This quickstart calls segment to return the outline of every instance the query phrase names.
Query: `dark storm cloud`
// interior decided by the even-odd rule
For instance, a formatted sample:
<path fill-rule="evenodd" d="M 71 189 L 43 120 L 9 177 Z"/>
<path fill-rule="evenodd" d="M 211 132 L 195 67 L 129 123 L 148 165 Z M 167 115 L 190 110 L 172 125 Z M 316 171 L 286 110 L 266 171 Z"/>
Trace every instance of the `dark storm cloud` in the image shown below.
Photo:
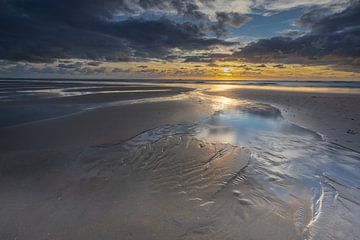
<path fill-rule="evenodd" d="M 298 22 L 298 24 L 308 27 L 312 30 L 307 34 L 301 37 L 296 38 L 276 37 L 269 39 L 263 39 L 256 42 L 245 47 L 239 52 L 234 53 L 234 56 L 244 58 L 251 61 L 260 62 L 269 62 L 274 61 L 288 63 L 303 63 L 347 65 L 358 66 L 360 55 L 360 1 L 353 1 L 351 5 L 340 13 L 324 14 L 324 10 L 317 9 L 303 15 Z M 315 11 L 319 11 L 318 15 Z"/>
<path fill-rule="evenodd" d="M 210 39 L 206 38 L 200 26 L 188 22 L 184 23 L 175 23 L 167 19 L 163 18 L 158 20 L 142 21 L 132 19 L 119 23 L 119 27 L 116 31 L 116 34 L 124 36 L 127 41 L 129 41 L 129 45 L 142 51 L 137 54 L 146 57 L 161 57 L 167 54 L 169 49 L 177 47 L 188 50 L 201 49 L 205 49 L 212 45 L 221 44 L 230 44 L 218 39 Z"/>
<path fill-rule="evenodd" d="M 321 9 L 316 8 L 302 15 L 299 20 L 295 21 L 298 25 L 303 26 L 310 27 L 313 32 L 320 33 L 332 33 L 340 31 L 346 31 L 350 29 L 355 27 L 359 28 L 360 24 L 360 18 L 359 20 L 360 12 L 360 0 L 352 0 L 350 5 L 343 11 L 339 13 L 340 12 L 334 12 L 328 9 Z"/>
<path fill-rule="evenodd" d="M 231 54 L 223 53 L 208 53 L 210 54 L 206 54 L 191 56 L 185 56 L 184 58 L 184 62 L 193 62 L 191 63 L 199 62 L 203 62 L 207 63 L 215 61 L 220 61 L 233 60 L 231 59 L 232 55 Z"/>
<path fill-rule="evenodd" d="M 201 18 L 202 16 L 197 7 L 192 1 L 159 1 L 141 0 L 135 4 L 130 1 L 114 0 L 79 0 L 75 1 L 65 0 L 29 0 L 25 1 L 19 0 L 0 0 L 0 59 L 13 60 L 17 61 L 24 60 L 35 62 L 50 62 L 60 58 L 75 58 L 116 61 L 128 61 L 137 58 L 164 58 L 173 47 L 187 50 L 200 49 L 206 49 L 214 45 L 227 43 L 218 39 L 210 39 L 205 36 L 202 28 L 191 22 L 177 23 L 165 18 L 153 20 L 135 19 L 129 19 L 115 22 L 114 15 L 124 12 L 129 13 L 148 8 L 163 9 L 174 9 L 181 14 L 195 18 Z"/>
<path fill-rule="evenodd" d="M 206 17 L 206 15 L 200 11 L 199 7 L 196 4 L 193 0 L 172 0 L 171 2 L 170 0 L 171 7 L 172 6 L 176 9 L 178 13 L 183 14 L 186 16 L 196 19 L 200 19 Z M 160 1 L 155 1 L 158 2 Z M 145 0 L 147 1 L 149 0 Z"/>
<path fill-rule="evenodd" d="M 87 25 L 84 23 L 69 24 L 75 21 L 69 13 L 69 20 L 61 21 L 61 10 L 59 10 L 59 15 L 53 14 L 55 16 L 48 16 L 48 10 L 41 7 L 27 10 L 15 6 L 3 0 L 0 4 L 0 32 L 1 36 L 0 41 L 0 58 L 12 60 L 26 60 L 36 62 L 48 62 L 58 58 L 86 58 L 95 59 L 110 56 L 116 57 L 127 56 L 131 50 L 125 45 L 123 40 L 101 31 L 96 31 L 89 21 Z M 99 26 L 100 21 L 95 21 L 95 25 Z M 18 1 L 14 1 L 10 3 L 15 3 Z M 41 9 L 44 13 L 42 15 Z"/>
<path fill-rule="evenodd" d="M 225 12 L 217 12 L 216 15 L 217 22 L 214 24 L 210 26 L 210 29 L 215 32 L 217 36 L 220 36 L 226 33 L 227 33 L 229 27 L 233 26 L 235 27 L 239 27 L 243 25 L 250 20 L 250 17 L 249 17 L 245 15 L 234 12 L 227 13 Z"/>

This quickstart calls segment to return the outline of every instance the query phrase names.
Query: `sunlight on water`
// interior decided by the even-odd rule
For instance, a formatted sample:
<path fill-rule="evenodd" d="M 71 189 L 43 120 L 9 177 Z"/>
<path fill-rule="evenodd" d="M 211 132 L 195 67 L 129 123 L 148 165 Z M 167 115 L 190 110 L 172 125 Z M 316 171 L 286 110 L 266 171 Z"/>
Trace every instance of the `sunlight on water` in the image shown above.
<path fill-rule="evenodd" d="M 305 239 L 349 239 L 360 234 L 358 229 L 352 227 L 360 216 L 358 197 L 360 196 L 360 179 L 357 173 L 360 166 L 360 154 L 323 141 L 318 134 L 292 124 L 283 119 L 277 110 L 254 105 L 250 110 L 242 107 L 214 114 L 211 118 L 205 121 L 198 131 L 197 138 L 212 142 L 228 142 L 232 144 L 246 146 L 252 152 L 252 159 L 245 171 L 248 181 L 254 181 L 261 185 L 261 188 L 252 189 L 253 193 L 248 197 L 253 204 L 259 204 L 262 199 L 268 199 L 271 210 L 281 214 L 285 211 L 294 213 L 291 220 Z M 235 191 L 242 192 L 241 184 Z"/>
<path fill-rule="evenodd" d="M 354 94 L 358 94 L 360 93 L 360 89 L 358 88 L 343 88 L 315 87 L 300 87 L 280 86 L 255 86 L 257 85 L 249 86 L 241 86 L 237 85 L 239 86 L 233 86 L 233 88 L 245 89 L 264 90 L 278 91 L 295 92 L 326 93 L 339 93 Z M 216 87 L 214 91 L 222 91 L 221 88 L 217 89 Z"/>

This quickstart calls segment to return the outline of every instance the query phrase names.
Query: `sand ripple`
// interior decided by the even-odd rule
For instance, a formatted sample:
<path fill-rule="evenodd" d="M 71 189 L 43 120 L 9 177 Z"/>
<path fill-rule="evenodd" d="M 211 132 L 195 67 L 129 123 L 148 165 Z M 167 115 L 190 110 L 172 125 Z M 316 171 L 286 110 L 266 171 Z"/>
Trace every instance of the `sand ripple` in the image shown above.
<path fill-rule="evenodd" d="M 49 235 L 59 239 L 271 239 L 353 239 L 360 236 L 360 228 L 358 220 L 360 216 L 360 178 L 358 172 L 360 164 L 360 154 L 324 141 L 318 134 L 285 121 L 278 110 L 266 105 L 248 105 L 217 112 L 209 118 L 196 124 L 170 125 L 147 131 L 125 142 L 97 146 L 60 154 L 56 152 L 44 152 L 44 158 L 53 160 L 57 165 L 51 168 L 44 163 L 39 169 L 51 169 L 44 175 L 34 174 L 25 181 L 29 184 L 17 191 L 12 190 L 8 197 L 2 199 L 2 203 L 16 207 L 1 210 L 2 216 L 7 216 L 8 223 L 3 224 L 2 236 L 35 239 L 47 239 Z M 14 159 L 29 155 L 19 153 Z"/>

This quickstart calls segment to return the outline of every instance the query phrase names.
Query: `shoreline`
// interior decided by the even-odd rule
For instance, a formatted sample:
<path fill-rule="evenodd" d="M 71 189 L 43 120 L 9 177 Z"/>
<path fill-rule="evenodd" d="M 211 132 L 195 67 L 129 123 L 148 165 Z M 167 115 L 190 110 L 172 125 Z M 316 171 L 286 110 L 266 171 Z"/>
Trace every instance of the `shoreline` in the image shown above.
<path fill-rule="evenodd" d="M 94 131 L 94 135 L 101 133 L 102 141 L 113 141 L 116 137 L 109 127 L 103 127 L 104 124 L 118 130 L 118 138 L 122 139 L 122 134 L 128 131 L 122 131 L 123 127 L 118 125 L 114 127 L 117 119 L 122 121 L 126 129 L 131 129 L 134 134 L 166 124 L 186 122 L 208 116 L 213 112 L 205 102 L 192 99 L 175 99 L 181 94 L 189 94 L 194 89 L 173 87 L 172 91 L 163 93 L 123 94 L 112 95 L 109 102 L 105 102 L 109 97 L 105 95 L 94 94 L 81 97 L 73 97 L 48 100 L 52 104 L 61 104 L 65 101 L 74 104 L 95 103 L 94 108 L 86 109 L 61 115 L 8 126 L 0 128 L 0 134 L 5 137 L 0 140 L 1 149 L 16 149 L 19 145 L 23 146 L 28 145 L 28 150 L 33 144 L 30 139 L 34 137 L 36 143 L 39 138 L 35 132 L 50 129 L 47 135 L 42 133 L 38 134 L 43 138 L 37 145 L 48 145 L 46 138 L 54 138 L 60 134 L 55 129 L 60 128 L 63 136 L 71 128 L 73 133 Z M 318 133 L 322 136 L 325 140 L 358 152 L 360 151 L 360 143 L 357 139 L 360 132 L 360 112 L 356 112 L 356 102 L 360 100 L 360 95 L 355 94 L 294 92 L 254 89 L 243 89 L 235 87 L 223 90 L 216 90 L 203 89 L 204 93 L 210 95 L 222 96 L 237 100 L 244 100 L 256 103 L 257 102 L 270 105 L 280 110 L 283 117 L 290 122 Z M 136 114 L 143 117 L 139 120 L 134 116 L 127 119 L 127 115 L 122 113 L 141 113 L 149 109 L 145 114 Z M 160 120 L 149 124 L 142 124 L 149 121 L 153 115 Z M 91 122 L 88 127 L 83 127 L 81 121 Z M 135 103 L 129 104 L 115 104 L 128 101 Z M 96 124 L 101 121 L 99 115 L 104 116 L 102 124 Z M 150 101 L 155 97 L 160 97 L 158 101 Z M 64 136 L 61 141 L 68 142 Z M 45 99 L 35 101 L 43 103 Z M 125 138 L 132 137 L 127 133 Z M 98 105 L 99 101 L 105 106 Z M 141 126 L 138 132 L 137 125 Z M 131 121 L 134 125 L 129 127 Z M 89 142 L 83 138 L 81 141 Z M 106 133 L 110 136 L 107 140 Z M 99 140 L 94 143 L 101 143 Z M 79 126 L 81 130 L 76 130 Z M 23 139 L 27 139 L 28 143 Z"/>

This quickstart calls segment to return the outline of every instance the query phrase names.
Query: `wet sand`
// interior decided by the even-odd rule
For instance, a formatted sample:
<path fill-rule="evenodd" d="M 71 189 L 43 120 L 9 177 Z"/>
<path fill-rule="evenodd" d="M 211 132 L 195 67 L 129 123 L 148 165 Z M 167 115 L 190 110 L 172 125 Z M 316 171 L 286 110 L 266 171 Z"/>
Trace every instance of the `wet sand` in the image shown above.
<path fill-rule="evenodd" d="M 92 94 L 67 98 L 35 99 L 33 103 L 72 104 L 89 104 L 84 108 L 52 118 L 0 128 L 0 239 L 198 239 L 256 239 L 260 240 L 317 239 L 353 239 L 360 235 L 357 219 L 360 215 L 360 178 L 357 172 L 360 157 L 358 153 L 324 141 L 314 132 L 287 122 L 285 109 L 281 108 L 284 119 L 279 110 L 269 105 L 273 91 L 264 99 L 253 99 L 267 104 L 252 103 L 250 96 L 242 98 L 239 91 L 230 89 L 208 95 L 201 91 L 192 92 L 183 88 L 174 88 L 165 93 L 113 93 L 111 97 L 100 94 Z M 298 101 L 306 99 L 301 93 L 296 93 Z M 220 95 L 225 95 L 236 99 L 227 98 Z"/>
<path fill-rule="evenodd" d="M 2 129 L 1 152 L 1 175 L 0 186 L 3 192 L 0 202 L 1 207 L 0 236 L 6 239 L 97 239 L 101 238 L 112 239 L 202 239 L 247 236 L 243 239 L 301 239 L 302 234 L 288 219 L 297 211 L 298 203 L 287 205 L 288 213 L 273 211 L 265 205 L 260 205 L 255 209 L 247 207 L 264 200 L 252 198 L 257 195 L 252 188 L 242 183 L 242 170 L 249 165 L 250 152 L 245 148 L 226 143 L 207 141 L 203 134 L 196 136 L 196 131 L 192 134 L 194 122 L 204 119 L 220 109 L 225 111 L 228 107 L 221 102 L 212 102 L 211 98 L 190 98 L 165 102 L 134 104 L 122 106 L 113 106 L 86 111 L 54 119 L 40 121 Z M 247 217 L 238 223 L 237 214 L 233 215 L 232 210 Z M 233 180 L 242 186 L 241 191 L 232 188 Z M 249 222 L 256 220 L 256 224 L 238 225 L 247 218 Z M 266 231 L 259 233 L 256 229 L 260 224 Z M 220 131 L 217 127 L 210 127 L 210 133 Z M 282 223 L 269 226 L 268 222 Z"/>
<path fill-rule="evenodd" d="M 13 151 L 28 150 L 69 147 L 73 148 L 124 141 L 144 131 L 167 124 L 185 123 L 194 121 L 209 115 L 211 111 L 208 107 L 188 101 L 176 101 L 153 103 L 147 103 L 119 106 L 108 107 L 86 111 L 48 120 L 38 121 L 7 128 L 0 129 L 0 134 L 2 137 L 0 140 L 0 151 Z"/>
<path fill-rule="evenodd" d="M 294 123 L 320 133 L 329 141 L 352 149 L 360 152 L 360 94 L 323 93 L 315 92 L 302 92 L 290 91 L 292 92 L 263 90 L 241 89 L 237 88 L 219 92 L 215 92 L 226 97 L 245 99 L 252 101 L 265 103 L 277 107 L 285 118 Z"/>

